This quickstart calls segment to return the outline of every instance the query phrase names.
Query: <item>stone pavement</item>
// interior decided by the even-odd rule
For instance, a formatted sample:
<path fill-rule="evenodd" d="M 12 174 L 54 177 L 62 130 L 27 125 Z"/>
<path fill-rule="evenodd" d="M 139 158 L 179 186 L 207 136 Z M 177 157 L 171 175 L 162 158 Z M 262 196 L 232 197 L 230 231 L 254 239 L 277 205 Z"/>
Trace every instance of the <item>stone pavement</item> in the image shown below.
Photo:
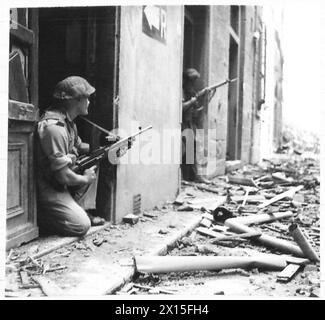
<path fill-rule="evenodd" d="M 95 228 L 82 239 L 53 237 L 35 241 L 16 249 L 12 253 L 13 259 L 7 265 L 7 296 L 30 297 L 38 297 L 46 295 L 39 287 L 23 289 L 20 276 L 21 268 L 10 268 L 18 261 L 30 256 L 34 257 L 37 263 L 43 267 L 45 274 L 32 276 L 29 272 L 30 278 L 35 279 L 40 277 L 49 282 L 49 291 L 51 296 L 82 297 L 92 297 L 111 294 L 133 278 L 135 271 L 133 256 L 145 254 L 156 255 L 162 255 L 166 253 L 168 247 L 173 246 L 177 240 L 195 228 L 202 219 L 201 211 L 180 212 L 172 210 L 172 205 L 166 205 L 164 210 L 151 210 L 152 217 L 140 216 L 139 222 L 134 225 L 125 224 L 117 225 L 107 225 Z"/>

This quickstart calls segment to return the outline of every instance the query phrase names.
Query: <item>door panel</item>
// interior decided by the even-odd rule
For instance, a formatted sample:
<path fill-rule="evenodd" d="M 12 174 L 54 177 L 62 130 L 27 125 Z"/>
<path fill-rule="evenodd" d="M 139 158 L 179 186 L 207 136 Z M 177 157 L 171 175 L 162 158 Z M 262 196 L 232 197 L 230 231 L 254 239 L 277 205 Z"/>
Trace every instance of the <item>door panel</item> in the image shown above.
<path fill-rule="evenodd" d="M 8 183 L 7 215 L 7 219 L 12 218 L 16 216 L 21 215 L 25 213 L 27 208 L 26 205 L 27 194 L 26 190 L 27 174 L 27 170 L 24 170 L 23 165 L 27 163 L 27 156 L 26 145 L 18 140 L 18 143 L 9 143 L 8 148 L 8 171 L 7 175 Z"/>
<path fill-rule="evenodd" d="M 38 109 L 35 104 L 37 100 L 37 64 L 37 33 L 38 13 L 37 9 L 32 9 L 20 8 L 11 10 L 10 33 L 9 89 L 8 120 L 9 121 L 8 130 L 7 197 L 7 249 L 14 247 L 30 240 L 38 236 L 36 209 L 35 177 L 33 168 L 34 164 L 34 137 L 35 125 L 38 118 Z"/>

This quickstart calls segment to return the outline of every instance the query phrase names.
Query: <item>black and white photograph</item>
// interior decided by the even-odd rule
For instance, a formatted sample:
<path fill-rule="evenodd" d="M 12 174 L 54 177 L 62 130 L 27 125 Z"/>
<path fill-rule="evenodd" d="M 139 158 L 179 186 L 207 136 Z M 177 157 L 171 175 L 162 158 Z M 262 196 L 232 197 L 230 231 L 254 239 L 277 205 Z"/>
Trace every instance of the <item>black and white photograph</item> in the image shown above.
<path fill-rule="evenodd" d="M 177 299 L 240 300 L 322 300 L 321 240 L 322 178 L 321 166 L 325 164 L 321 149 L 325 129 L 323 123 L 325 112 L 320 109 L 324 95 L 324 43 L 325 11 L 320 1 L 237 1 L 205 2 L 159 2 L 115 3 L 107 1 L 8 1 L 1 9 L 1 114 L 0 190 L 1 220 L 1 297 L 6 300 L 101 299 L 126 301 L 116 306 L 115 316 L 138 315 L 143 317 L 159 315 L 208 315 L 209 305 L 202 302 L 177 308 L 172 302 Z M 160 300 L 159 308 L 130 307 L 129 300 Z"/>

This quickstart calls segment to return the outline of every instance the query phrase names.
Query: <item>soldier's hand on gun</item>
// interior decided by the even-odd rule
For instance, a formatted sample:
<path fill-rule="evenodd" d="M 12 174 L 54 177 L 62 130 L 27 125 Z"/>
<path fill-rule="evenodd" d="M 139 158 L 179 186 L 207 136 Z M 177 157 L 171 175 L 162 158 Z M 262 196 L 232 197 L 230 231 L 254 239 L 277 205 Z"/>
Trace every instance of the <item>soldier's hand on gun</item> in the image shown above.
<path fill-rule="evenodd" d="M 135 137 L 132 137 L 128 139 L 128 148 L 129 150 L 132 146 L 134 141 L 135 141 Z"/>
<path fill-rule="evenodd" d="M 128 149 L 128 146 L 127 145 L 123 145 L 123 147 L 122 145 L 118 151 L 118 157 L 122 157 L 123 156 L 127 153 Z"/>
<path fill-rule="evenodd" d="M 197 101 L 197 97 L 195 96 L 194 96 L 190 99 L 190 103 L 194 106 Z"/>
<path fill-rule="evenodd" d="M 67 155 L 71 160 L 72 164 L 71 162 L 71 166 L 74 166 L 76 162 L 77 158 L 75 154 L 67 154 Z"/>
<path fill-rule="evenodd" d="M 88 184 L 90 184 L 95 180 L 97 176 L 95 171 L 97 167 L 96 165 L 90 168 L 85 170 L 83 176 L 85 176 L 87 178 Z"/>

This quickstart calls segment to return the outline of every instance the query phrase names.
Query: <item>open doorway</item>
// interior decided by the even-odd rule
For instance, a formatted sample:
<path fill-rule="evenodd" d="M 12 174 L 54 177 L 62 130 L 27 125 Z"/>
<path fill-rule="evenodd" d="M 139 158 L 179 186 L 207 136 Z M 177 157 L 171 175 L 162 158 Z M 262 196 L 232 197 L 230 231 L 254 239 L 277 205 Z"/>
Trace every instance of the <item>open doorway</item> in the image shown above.
<path fill-rule="evenodd" d="M 209 41 L 209 25 L 208 20 L 209 14 L 209 10 L 208 6 L 185 6 L 184 29 L 183 59 L 183 70 L 190 68 L 195 68 L 199 72 L 201 76 L 198 86 L 206 84 L 208 77 L 208 67 Z"/>
<path fill-rule="evenodd" d="M 201 77 L 195 81 L 192 88 L 185 90 L 183 82 L 183 95 L 188 97 L 193 95 L 193 91 L 198 92 L 208 85 L 209 67 L 209 6 L 185 6 L 184 25 L 183 61 L 183 71 L 189 68 L 193 68 L 197 70 Z M 194 146 L 195 157 L 194 164 L 190 167 L 186 165 L 182 167 L 183 178 L 191 180 L 196 179 L 205 174 L 207 163 L 206 157 L 207 153 L 207 144 L 204 137 L 200 137 L 203 141 L 198 141 L 199 136 L 194 133 L 196 142 Z M 183 125 L 185 120 L 187 124 L 183 129 L 189 126 L 194 130 L 206 127 L 208 115 L 207 114 L 207 100 L 203 97 L 198 102 L 199 104 L 197 109 L 202 111 L 195 111 L 197 110 L 183 112 Z M 192 91 L 191 95 L 185 93 L 188 92 Z M 183 153 L 183 164 L 185 160 Z"/>
<path fill-rule="evenodd" d="M 242 127 L 242 93 L 240 89 L 242 87 L 243 57 L 242 46 L 244 27 L 243 21 L 244 13 L 244 7 L 238 6 L 231 6 L 230 9 L 229 43 L 229 52 L 228 75 L 228 79 L 238 79 L 235 82 L 229 83 L 228 92 L 228 108 L 227 131 L 227 145 L 226 160 L 234 160 L 241 159 L 241 149 Z"/>
<path fill-rule="evenodd" d="M 39 9 L 39 108 L 41 113 L 50 106 L 52 90 L 57 82 L 71 75 L 78 75 L 87 79 L 96 89 L 95 94 L 91 96 L 88 119 L 109 131 L 116 127 L 114 100 L 118 93 L 116 91 L 118 55 L 117 51 L 118 13 L 118 7 L 78 7 L 44 8 Z M 96 203 L 97 214 L 108 220 L 114 220 L 116 172 L 115 167 L 109 166 L 103 162 L 100 166 L 100 170 Z M 90 144 L 90 148 L 94 149 L 100 145 L 103 137 L 101 132 L 81 119 L 76 119 L 78 133 L 82 140 Z"/>

